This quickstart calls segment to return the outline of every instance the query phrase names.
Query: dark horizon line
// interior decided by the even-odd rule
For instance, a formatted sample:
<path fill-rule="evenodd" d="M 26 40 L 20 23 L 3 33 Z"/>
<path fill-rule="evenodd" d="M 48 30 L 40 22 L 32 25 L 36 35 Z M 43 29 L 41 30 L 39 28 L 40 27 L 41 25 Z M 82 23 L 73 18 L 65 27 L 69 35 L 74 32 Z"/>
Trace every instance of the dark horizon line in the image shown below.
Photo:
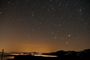
<path fill-rule="evenodd" d="M 61 51 L 67 51 L 65 52 L 71 51 L 80 52 L 81 51 L 90 50 L 90 48 L 86 48 L 88 49 L 82 49 L 77 51 L 75 50 L 61 50 L 63 49 L 54 51 L 48 52 L 42 52 L 44 53 L 48 53 Z M 2 49 L 0 52 L 1 54 L 1 52 L 5 52 L 14 53 L 12 52 L 16 53 L 20 53 L 20 51 L 9 51 L 5 51 L 5 49 Z M 32 51 L 25 51 L 27 53 L 27 52 L 32 53 L 38 53 L 40 52 Z M 24 51 L 21 51 L 23 54 Z"/>

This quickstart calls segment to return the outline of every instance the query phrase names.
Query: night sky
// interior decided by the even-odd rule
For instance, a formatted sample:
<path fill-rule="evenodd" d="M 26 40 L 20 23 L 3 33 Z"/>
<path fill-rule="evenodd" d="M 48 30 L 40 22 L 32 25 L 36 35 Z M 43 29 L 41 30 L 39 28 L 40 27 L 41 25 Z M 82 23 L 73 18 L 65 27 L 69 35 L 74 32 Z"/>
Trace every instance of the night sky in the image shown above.
<path fill-rule="evenodd" d="M 29 51 L 44 52 L 48 52 L 60 50 L 80 50 L 90 48 L 90 1 L 88 0 L 0 0 L 0 49 L 4 49 L 3 48 L 7 51 Z"/>

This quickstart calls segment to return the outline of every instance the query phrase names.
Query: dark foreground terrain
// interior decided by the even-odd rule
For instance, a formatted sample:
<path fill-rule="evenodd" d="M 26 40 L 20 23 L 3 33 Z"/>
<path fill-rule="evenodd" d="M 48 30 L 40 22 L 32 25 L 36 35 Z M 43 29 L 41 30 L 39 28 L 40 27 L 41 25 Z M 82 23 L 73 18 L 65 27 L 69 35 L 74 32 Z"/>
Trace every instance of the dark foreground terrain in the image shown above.
<path fill-rule="evenodd" d="M 72 51 L 59 51 L 51 53 L 45 53 L 43 54 L 50 55 L 56 55 L 58 57 L 47 57 L 39 56 L 25 55 L 21 55 L 15 56 L 15 58 L 11 60 L 90 60 L 90 49 L 88 49 L 83 51 L 78 52 Z M 10 60 L 12 59 L 7 59 Z"/>

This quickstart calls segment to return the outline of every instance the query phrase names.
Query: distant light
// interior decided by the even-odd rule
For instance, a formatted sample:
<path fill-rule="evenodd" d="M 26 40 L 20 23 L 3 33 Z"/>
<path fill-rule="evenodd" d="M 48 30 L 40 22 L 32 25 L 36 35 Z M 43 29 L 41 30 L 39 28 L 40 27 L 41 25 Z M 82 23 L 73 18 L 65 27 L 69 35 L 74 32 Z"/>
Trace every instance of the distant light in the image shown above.
<path fill-rule="evenodd" d="M 33 56 L 37 56 L 48 57 L 56 57 L 58 56 L 50 55 L 35 55 Z"/>
<path fill-rule="evenodd" d="M 16 57 L 13 56 L 11 56 L 6 59 L 14 59 Z"/>

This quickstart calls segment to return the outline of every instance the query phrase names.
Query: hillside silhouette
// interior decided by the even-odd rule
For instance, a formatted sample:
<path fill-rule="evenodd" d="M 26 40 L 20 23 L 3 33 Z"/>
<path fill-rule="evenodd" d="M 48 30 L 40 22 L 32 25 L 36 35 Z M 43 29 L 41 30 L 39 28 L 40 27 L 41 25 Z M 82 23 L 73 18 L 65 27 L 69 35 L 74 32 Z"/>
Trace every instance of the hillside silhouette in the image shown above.
<path fill-rule="evenodd" d="M 23 56 L 25 55 L 18 55 L 17 57 L 16 55 L 14 59 L 7 59 L 10 60 L 90 60 L 90 49 L 85 49 L 85 50 L 77 52 L 78 51 L 66 51 L 62 50 L 55 52 L 47 53 L 43 53 L 43 55 L 53 55 L 58 57 L 49 57 L 37 56 L 27 55 Z"/>

